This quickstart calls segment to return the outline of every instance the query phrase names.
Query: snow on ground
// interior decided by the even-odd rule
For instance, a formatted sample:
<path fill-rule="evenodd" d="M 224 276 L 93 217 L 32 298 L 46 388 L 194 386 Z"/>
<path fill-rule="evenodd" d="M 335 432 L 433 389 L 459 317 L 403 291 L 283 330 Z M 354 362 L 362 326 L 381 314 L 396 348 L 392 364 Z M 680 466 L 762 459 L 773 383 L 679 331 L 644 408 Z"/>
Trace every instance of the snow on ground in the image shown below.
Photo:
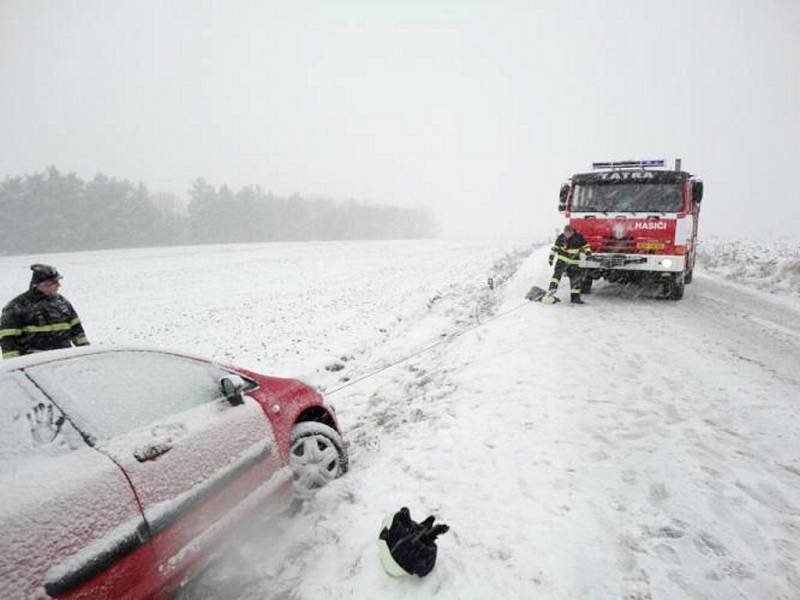
<path fill-rule="evenodd" d="M 755 287 L 765 291 L 800 295 L 800 242 L 788 238 L 766 239 L 757 241 L 751 240 L 728 240 L 714 237 L 702 240 L 698 248 L 698 262 L 706 271 L 721 275 L 727 279 Z"/>
<path fill-rule="evenodd" d="M 113 344 L 160 345 L 229 361 L 257 371 L 314 379 L 324 367 L 341 361 L 341 356 L 404 339 L 417 314 L 447 296 L 460 297 L 484 286 L 487 279 L 515 257 L 521 244 L 510 249 L 489 243 L 471 243 L 400 241 L 393 242 L 287 243 L 138 249 L 0 258 L 0 298 L 10 298 L 26 289 L 30 278 L 29 264 L 37 261 L 55 265 L 64 277 L 61 293 L 75 305 L 92 343 Z"/>
<path fill-rule="evenodd" d="M 796 404 L 800 394 L 800 303 L 791 293 L 782 299 L 729 282 L 700 264 L 682 302 L 659 300 L 656 291 L 599 284 L 585 306 L 529 304 L 522 299 L 527 288 L 549 279 L 545 248 L 438 242 L 367 242 L 113 251 L 47 257 L 65 273 L 64 294 L 76 304 L 91 338 L 184 348 L 277 375 L 303 375 L 335 402 L 351 454 L 351 472 L 324 489 L 295 518 L 270 513 L 248 527 L 181 595 L 185 598 L 471 598 L 791 599 L 800 597 L 800 418 Z M 376 540 L 382 519 L 406 504 L 417 521 L 432 513 L 453 529 L 439 539 L 439 562 L 429 577 L 393 579 L 379 568 Z M 0 292 L 9 298 L 32 257 L 0 258 Z M 358 378 L 411 356 L 365 380 Z M 489 276 L 501 285 L 492 290 L 485 285 Z"/>

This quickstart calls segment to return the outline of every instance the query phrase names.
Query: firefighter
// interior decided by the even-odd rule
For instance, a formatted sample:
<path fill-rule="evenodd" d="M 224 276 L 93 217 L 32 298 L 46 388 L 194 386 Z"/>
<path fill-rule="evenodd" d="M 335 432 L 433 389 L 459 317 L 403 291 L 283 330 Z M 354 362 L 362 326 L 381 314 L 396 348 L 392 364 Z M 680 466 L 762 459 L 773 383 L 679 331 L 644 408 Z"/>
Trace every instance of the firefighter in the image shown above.
<path fill-rule="evenodd" d="M 557 238 L 551 249 L 548 261 L 551 267 L 555 259 L 555 268 L 549 284 L 549 290 L 543 301 L 549 303 L 556 301 L 555 294 L 561 278 L 565 271 L 570 280 L 571 292 L 571 303 L 584 304 L 581 298 L 583 276 L 578 265 L 580 254 L 590 255 L 592 251 L 585 238 L 570 225 L 566 225 L 562 233 Z"/>
<path fill-rule="evenodd" d="M 35 264 L 30 267 L 33 272 L 29 289 L 12 300 L 3 308 L 0 320 L 0 344 L 3 358 L 7 359 L 36 352 L 79 346 L 85 346 L 89 343 L 77 313 L 69 301 L 58 293 L 62 277 L 54 267 L 41 264 Z"/>

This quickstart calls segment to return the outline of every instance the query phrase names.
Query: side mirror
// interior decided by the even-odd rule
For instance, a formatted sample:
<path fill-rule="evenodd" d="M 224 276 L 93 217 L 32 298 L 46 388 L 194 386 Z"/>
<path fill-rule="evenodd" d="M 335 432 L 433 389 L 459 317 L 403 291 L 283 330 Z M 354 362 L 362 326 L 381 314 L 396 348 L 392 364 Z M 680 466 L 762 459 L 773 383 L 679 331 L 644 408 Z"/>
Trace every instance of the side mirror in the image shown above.
<path fill-rule="evenodd" d="M 244 381 L 240 378 L 236 376 L 231 376 L 230 378 L 226 377 L 222 378 L 220 382 L 222 392 L 226 400 L 233 406 L 237 406 L 243 404 L 244 400 L 242 393 L 244 386 Z"/>
<path fill-rule="evenodd" d="M 565 184 L 561 186 L 559 197 L 558 211 L 563 213 L 566 209 L 568 196 L 569 196 L 569 184 Z"/>
<path fill-rule="evenodd" d="M 699 180 L 692 182 L 692 194 L 693 200 L 696 204 L 700 204 L 702 200 L 703 194 L 703 182 Z"/>

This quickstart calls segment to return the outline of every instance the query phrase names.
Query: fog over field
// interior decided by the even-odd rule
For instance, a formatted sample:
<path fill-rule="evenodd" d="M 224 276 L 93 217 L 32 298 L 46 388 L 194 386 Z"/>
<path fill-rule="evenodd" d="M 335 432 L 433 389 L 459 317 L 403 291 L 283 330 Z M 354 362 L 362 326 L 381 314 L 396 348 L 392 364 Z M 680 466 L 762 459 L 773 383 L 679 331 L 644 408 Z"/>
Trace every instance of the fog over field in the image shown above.
<path fill-rule="evenodd" d="M 705 232 L 741 238 L 793 233 L 800 229 L 797 187 L 786 177 L 794 172 L 796 139 L 800 139 L 800 4 L 790 0 L 631 2 L 624 1 L 387 3 L 310 2 L 298 4 L 236 0 L 225 2 L 72 2 L 8 0 L 0 4 L 0 78 L 9 92 L 0 96 L 0 178 L 38 172 L 50 165 L 90 181 L 97 173 L 145 184 L 150 191 L 183 197 L 197 177 L 235 191 L 253 185 L 284 199 L 294 194 L 431 210 L 445 237 L 519 239 L 549 235 L 559 220 L 555 209 L 559 184 L 597 160 L 682 158 L 684 168 L 706 180 Z"/>

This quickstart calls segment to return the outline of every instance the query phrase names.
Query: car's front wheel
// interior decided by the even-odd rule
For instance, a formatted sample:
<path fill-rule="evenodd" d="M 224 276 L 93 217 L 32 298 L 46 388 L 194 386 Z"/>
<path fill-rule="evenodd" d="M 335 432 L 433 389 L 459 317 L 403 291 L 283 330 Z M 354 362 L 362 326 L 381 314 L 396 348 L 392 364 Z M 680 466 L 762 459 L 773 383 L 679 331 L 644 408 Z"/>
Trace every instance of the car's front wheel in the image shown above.
<path fill-rule="evenodd" d="M 344 474 L 347 469 L 347 456 L 343 441 L 338 432 L 327 425 L 317 422 L 300 422 L 292 429 L 289 457 L 289 462 L 294 481 L 294 496 L 303 500 L 314 494 L 316 490 Z"/>

